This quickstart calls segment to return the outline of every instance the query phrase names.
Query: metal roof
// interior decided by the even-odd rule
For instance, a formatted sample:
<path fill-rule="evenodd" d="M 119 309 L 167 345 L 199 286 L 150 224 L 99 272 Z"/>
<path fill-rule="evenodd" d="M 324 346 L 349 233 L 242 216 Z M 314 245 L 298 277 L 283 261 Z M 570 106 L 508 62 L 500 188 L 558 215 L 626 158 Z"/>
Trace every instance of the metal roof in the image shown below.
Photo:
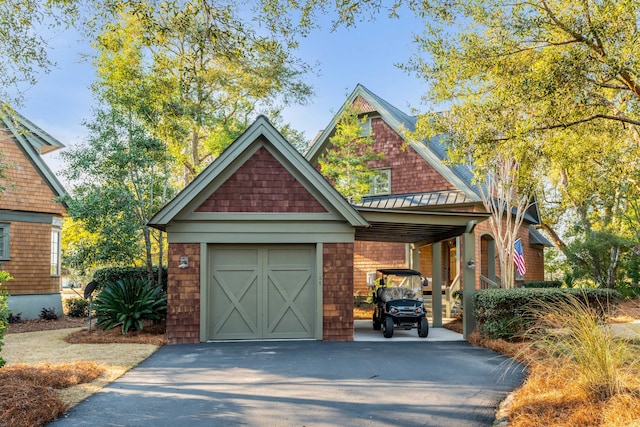
<path fill-rule="evenodd" d="M 469 204 L 474 202 L 462 192 L 458 190 L 442 190 L 444 191 L 404 194 L 397 194 L 385 196 L 365 197 L 359 203 L 355 203 L 354 206 L 381 209 L 398 209 L 407 208 L 430 207 L 452 205 Z"/>

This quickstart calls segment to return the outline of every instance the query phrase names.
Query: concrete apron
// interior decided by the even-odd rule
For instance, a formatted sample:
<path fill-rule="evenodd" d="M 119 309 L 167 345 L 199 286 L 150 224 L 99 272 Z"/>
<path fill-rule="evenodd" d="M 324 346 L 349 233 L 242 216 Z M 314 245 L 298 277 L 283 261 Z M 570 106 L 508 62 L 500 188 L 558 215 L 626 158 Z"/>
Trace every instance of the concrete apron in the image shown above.
<path fill-rule="evenodd" d="M 417 342 L 432 342 L 437 341 L 441 342 L 464 341 L 462 334 L 457 333 L 444 328 L 432 328 L 430 322 L 429 335 L 425 338 L 418 337 L 417 329 L 406 330 L 398 328 L 394 328 L 394 333 L 392 338 L 384 338 L 382 331 L 374 331 L 372 325 L 372 320 L 354 320 L 354 341 L 361 342 L 381 342 L 385 341 L 389 342 L 394 341 Z"/>

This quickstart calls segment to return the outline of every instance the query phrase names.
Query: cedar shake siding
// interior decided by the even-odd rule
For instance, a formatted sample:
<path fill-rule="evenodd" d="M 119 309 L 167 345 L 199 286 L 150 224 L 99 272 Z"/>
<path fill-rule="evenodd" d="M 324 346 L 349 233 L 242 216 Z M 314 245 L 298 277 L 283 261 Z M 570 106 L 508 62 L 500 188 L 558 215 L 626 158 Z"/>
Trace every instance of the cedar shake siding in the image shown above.
<path fill-rule="evenodd" d="M 391 194 L 402 194 L 420 192 L 427 192 L 456 189 L 453 185 L 443 177 L 428 163 L 394 130 L 381 118 L 372 118 L 371 122 L 372 126 L 373 136 L 376 142 L 373 146 L 373 151 L 384 154 L 384 159 L 371 162 L 368 166 L 373 169 L 391 168 Z"/>
<path fill-rule="evenodd" d="M 7 188 L 0 197 L 0 209 L 17 211 L 49 213 L 62 216 L 67 212 L 64 206 L 53 201 L 56 196 L 40 173 L 36 169 L 10 135 L 0 129 L 0 150 L 3 154 L 5 163 L 9 166 L 6 172 L 7 178 L 4 183 Z"/>
<path fill-rule="evenodd" d="M 195 212 L 236 212 L 325 213 L 326 209 L 262 146 L 253 155 L 198 208 Z"/>
<path fill-rule="evenodd" d="M 168 344 L 181 344 L 198 343 L 200 339 L 200 243 L 170 243 L 169 247 L 168 266 L 167 309 L 166 332 Z M 189 268 L 183 269 L 178 268 L 181 255 L 189 257 Z"/>
<path fill-rule="evenodd" d="M 406 247 L 404 243 L 379 242 L 356 241 L 354 245 L 354 277 L 353 279 L 355 296 L 367 296 L 370 291 L 366 283 L 366 278 L 367 272 L 375 271 L 380 268 L 406 268 Z"/>
<path fill-rule="evenodd" d="M 330 341 L 352 341 L 354 324 L 353 311 L 353 272 L 354 246 L 350 243 L 323 244 L 323 340 Z"/>

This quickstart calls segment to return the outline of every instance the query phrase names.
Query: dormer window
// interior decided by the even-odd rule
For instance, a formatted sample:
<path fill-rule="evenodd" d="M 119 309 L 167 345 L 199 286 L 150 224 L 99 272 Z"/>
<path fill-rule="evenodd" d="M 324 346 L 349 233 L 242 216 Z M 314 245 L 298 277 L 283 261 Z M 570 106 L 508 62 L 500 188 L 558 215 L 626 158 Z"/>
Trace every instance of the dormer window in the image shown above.
<path fill-rule="evenodd" d="M 371 180 L 369 193 L 368 196 L 387 195 L 391 193 L 391 168 L 386 168 L 384 169 L 378 169 L 374 170 L 375 173 Z"/>

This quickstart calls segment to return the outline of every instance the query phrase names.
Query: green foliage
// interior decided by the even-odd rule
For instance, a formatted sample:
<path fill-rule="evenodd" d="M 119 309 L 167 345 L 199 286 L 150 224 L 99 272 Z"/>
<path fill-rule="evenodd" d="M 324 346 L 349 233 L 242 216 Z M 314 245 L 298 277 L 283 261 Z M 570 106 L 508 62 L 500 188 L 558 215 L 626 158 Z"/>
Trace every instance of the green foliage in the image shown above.
<path fill-rule="evenodd" d="M 94 273 L 93 278 L 98 284 L 98 289 L 102 289 L 110 282 L 116 282 L 120 280 L 148 280 L 146 267 L 111 267 L 96 270 Z M 163 288 L 166 292 L 166 288 L 168 281 L 168 271 L 166 267 L 162 267 L 162 278 Z M 159 270 L 157 266 L 153 266 L 154 279 L 153 283 L 158 283 L 159 279 Z"/>
<path fill-rule="evenodd" d="M 609 289 L 557 289 L 553 288 L 541 289 L 519 289 L 498 289 L 482 290 L 475 293 L 473 297 L 474 311 L 479 327 L 480 333 L 493 339 L 503 339 L 511 341 L 520 337 L 530 328 L 534 319 L 531 314 L 532 307 L 546 303 L 550 304 L 573 298 L 581 299 L 601 315 L 618 301 L 619 293 Z"/>
<path fill-rule="evenodd" d="M 50 308 L 43 307 L 39 316 L 40 320 L 56 320 L 58 319 L 58 315 L 56 313 L 54 308 L 48 307 Z"/>
<path fill-rule="evenodd" d="M 87 317 L 89 309 L 89 301 L 83 298 L 75 297 L 77 298 L 67 298 L 64 302 L 66 309 L 67 315 L 71 317 Z"/>
<path fill-rule="evenodd" d="M 375 141 L 371 135 L 363 136 L 363 125 L 367 120 L 366 116 L 361 117 L 353 107 L 348 107 L 338 119 L 334 136 L 330 138 L 331 147 L 322 156 L 319 160 L 320 172 L 333 183 L 335 187 L 348 201 L 359 202 L 364 194 L 369 193 L 372 180 L 376 177 L 377 172 L 369 167 L 374 161 L 383 159 L 383 154 L 374 152 L 373 147 Z"/>
<path fill-rule="evenodd" d="M 7 305 L 8 294 L 5 287 L 0 286 L 0 353 L 4 344 L 4 337 L 6 333 L 8 326 L 8 319 L 10 314 L 10 310 Z M 0 368 L 6 364 L 5 360 L 0 356 Z M 6 272 L 0 271 L 1 274 Z"/>
<path fill-rule="evenodd" d="M 640 297 L 640 285 L 627 282 L 618 282 L 615 286 L 615 291 L 619 293 L 622 300 L 628 300 L 635 299 Z"/>
<path fill-rule="evenodd" d="M 123 335 L 130 331 L 143 330 L 144 320 L 161 321 L 166 314 L 167 294 L 159 287 L 150 285 L 148 281 L 136 279 L 121 279 L 115 282 L 108 282 L 98 295 L 94 302 L 97 320 L 96 325 L 107 330 L 120 325 Z"/>
<path fill-rule="evenodd" d="M 522 287 L 525 288 L 561 288 L 563 283 L 560 281 L 531 281 L 523 283 Z"/>
<path fill-rule="evenodd" d="M 620 265 L 622 255 L 631 249 L 634 242 L 630 239 L 621 237 L 611 232 L 601 231 L 592 231 L 580 234 L 574 241 L 567 245 L 565 252 L 567 256 L 567 260 L 573 271 L 574 277 L 578 278 L 587 277 L 592 278 L 598 286 L 609 288 L 613 287 L 618 280 L 622 279 Z"/>
<path fill-rule="evenodd" d="M 0 12 L 0 99 L 6 102 L 19 103 L 22 99 L 22 93 L 27 87 L 36 83 L 40 74 L 49 72 L 55 65 L 49 57 L 49 44 L 52 31 L 58 31 L 72 23 L 77 16 L 77 2 L 69 0 L 51 0 L 47 1 L 33 0 L 12 0 L 1 3 Z"/>
<path fill-rule="evenodd" d="M 292 56 L 277 38 L 264 31 L 259 34 L 242 19 L 235 5 L 201 0 L 168 0 L 159 5 L 150 1 L 131 2 L 115 1 L 103 9 L 103 19 L 98 28 L 96 65 L 99 79 L 94 87 L 98 95 L 113 107 L 126 110 L 155 137 L 168 143 L 169 152 L 175 160 L 175 173 L 183 175 L 185 185 L 246 128 L 250 119 L 260 113 L 267 115 L 290 103 L 306 101 L 313 91 L 301 78 L 308 70 L 308 66 Z"/>
<path fill-rule="evenodd" d="M 530 309 L 530 315 L 534 320 L 526 332 L 525 337 L 530 339 L 537 352 L 541 352 L 547 357 L 555 359 L 564 366 L 570 366 L 573 374 L 571 380 L 578 384 L 593 400 L 604 401 L 618 394 L 628 392 L 629 384 L 628 380 L 633 374 L 638 362 L 634 345 L 617 337 L 612 329 L 604 326 L 600 313 L 600 305 L 593 306 L 593 302 L 576 295 L 540 301 Z"/>

